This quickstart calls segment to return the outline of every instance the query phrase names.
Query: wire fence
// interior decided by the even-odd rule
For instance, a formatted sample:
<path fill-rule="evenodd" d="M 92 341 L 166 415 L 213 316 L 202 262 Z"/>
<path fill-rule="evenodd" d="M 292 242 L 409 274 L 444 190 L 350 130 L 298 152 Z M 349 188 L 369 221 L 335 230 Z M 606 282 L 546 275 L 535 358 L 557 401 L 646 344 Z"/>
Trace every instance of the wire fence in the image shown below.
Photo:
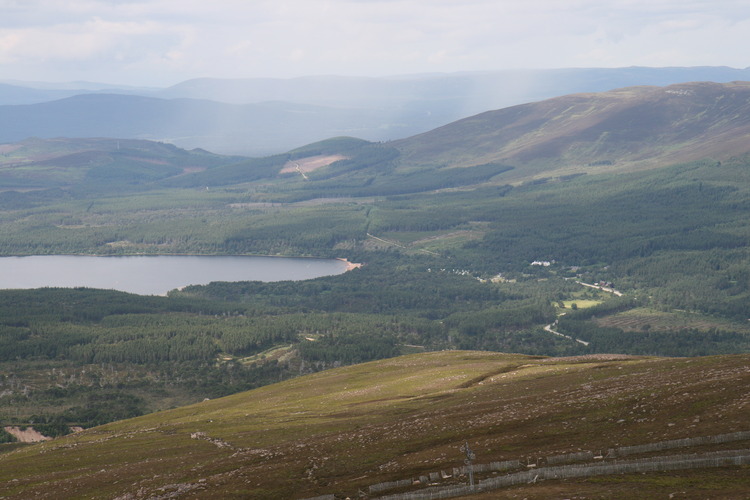
<path fill-rule="evenodd" d="M 520 467 L 521 465 L 520 461 L 516 460 L 510 460 L 512 461 L 492 462 L 488 464 L 473 464 L 472 467 L 474 473 L 499 472 L 515 469 Z M 468 474 L 468 466 L 461 466 L 463 467 L 453 468 L 453 475 L 455 476 Z"/>
<path fill-rule="evenodd" d="M 719 444 L 746 440 L 750 440 L 750 430 L 732 433 L 673 440 L 609 449 L 605 457 L 601 455 L 595 456 L 591 450 L 542 458 L 538 461 L 554 467 L 541 467 L 487 479 L 479 482 L 473 490 L 468 484 L 436 486 L 436 482 L 468 475 L 470 469 L 466 466 L 452 468 L 452 475 L 443 471 L 424 474 L 415 479 L 407 479 L 369 485 L 368 492 L 371 496 L 391 490 L 420 486 L 421 490 L 378 497 L 382 500 L 429 500 L 455 497 L 479 491 L 532 482 L 543 479 L 583 477 L 601 475 L 711 467 L 730 465 L 745 465 L 750 463 L 750 450 L 723 451 L 699 454 L 688 454 L 646 458 L 623 461 L 615 458 L 644 453 L 712 444 Z M 517 460 L 472 465 L 474 473 L 497 473 L 521 468 L 525 465 Z M 335 500 L 334 495 L 324 495 L 306 500 Z M 570 463 L 588 461 L 605 458 L 607 462 L 580 464 Z M 572 464 L 562 466 L 556 464 Z"/>
<path fill-rule="evenodd" d="M 379 500 L 428 500 L 449 498 L 477 492 L 494 490 L 499 488 L 523 484 L 535 483 L 540 480 L 588 477 L 606 475 L 693 469 L 746 465 L 750 465 L 750 450 L 736 450 L 706 455 L 683 455 L 593 464 L 582 464 L 539 468 L 487 479 L 479 482 L 474 489 L 467 485 L 433 487 L 418 491 L 379 497 Z"/>
<path fill-rule="evenodd" d="M 594 459 L 594 453 L 590 451 L 581 452 L 559 455 L 546 458 L 546 463 L 550 465 L 560 464 L 592 460 Z"/>
<path fill-rule="evenodd" d="M 369 493 L 376 493 L 389 490 L 401 488 L 408 487 L 413 485 L 415 481 L 412 479 L 408 479 L 406 480 L 402 480 L 389 482 L 385 482 L 372 485 L 369 486 Z"/>
<path fill-rule="evenodd" d="M 710 444 L 719 444 L 750 439 L 750 431 L 741 431 L 739 432 L 710 436 L 704 436 L 692 438 L 688 438 L 650 443 L 642 445 L 623 447 L 608 450 L 607 457 L 611 458 L 671 449 L 675 449 Z"/>

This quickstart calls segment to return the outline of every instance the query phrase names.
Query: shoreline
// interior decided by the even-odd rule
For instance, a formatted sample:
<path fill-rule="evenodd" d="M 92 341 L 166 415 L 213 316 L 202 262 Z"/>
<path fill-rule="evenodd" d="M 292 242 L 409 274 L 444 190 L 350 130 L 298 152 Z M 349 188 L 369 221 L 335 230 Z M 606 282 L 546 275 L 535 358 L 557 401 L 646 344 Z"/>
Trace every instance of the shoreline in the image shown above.
<path fill-rule="evenodd" d="M 19 256 L 0 256 L 3 269 L 27 270 L 31 279 L 8 279 L 4 276 L 0 289 L 86 288 L 118 291 L 137 295 L 168 296 L 171 291 L 183 291 L 187 286 L 206 284 L 215 281 L 261 281 L 266 282 L 283 281 L 299 281 L 344 274 L 364 265 L 341 257 L 329 257 L 325 258 L 304 256 L 292 257 L 267 255 L 167 254 L 134 255 L 39 254 Z M 181 278 L 171 277 L 158 272 L 160 267 L 171 267 L 182 273 Z M 74 276 L 57 275 L 50 266 L 63 269 L 82 269 Z M 203 259 L 250 259 L 245 266 L 246 260 L 230 260 L 213 264 L 208 260 L 194 262 L 179 259 L 192 258 Z M 128 259 L 149 259 L 148 261 L 133 260 L 126 263 L 117 263 L 113 269 L 103 260 Z M 107 278 L 98 280 L 88 269 L 102 269 Z M 203 274 L 190 273 L 189 267 L 207 268 Z M 108 272 L 115 269 L 133 271 L 122 275 Z M 43 274 L 35 274 L 34 269 L 50 269 Z M 158 263 L 150 259 L 173 259 Z M 38 261 L 19 262 L 27 259 L 47 259 Z M 98 259 L 91 262 L 77 259 Z M 279 263 L 259 259 L 273 259 Z"/>
<path fill-rule="evenodd" d="M 336 258 L 336 260 L 338 260 L 346 264 L 346 267 L 345 272 L 347 272 L 356 269 L 360 268 L 364 265 L 361 263 L 353 263 L 349 261 L 345 258 Z"/>
<path fill-rule="evenodd" d="M 282 255 L 246 254 L 210 254 L 188 253 L 136 253 L 114 254 L 73 253 L 72 253 L 66 254 L 26 254 L 0 255 L 0 258 L 48 257 L 114 257 L 118 258 L 125 257 L 250 257 L 269 258 L 292 259 L 329 260 L 335 260 L 340 261 L 346 264 L 345 272 L 363 267 L 363 263 L 352 263 L 345 258 L 335 257 L 296 256 Z"/>

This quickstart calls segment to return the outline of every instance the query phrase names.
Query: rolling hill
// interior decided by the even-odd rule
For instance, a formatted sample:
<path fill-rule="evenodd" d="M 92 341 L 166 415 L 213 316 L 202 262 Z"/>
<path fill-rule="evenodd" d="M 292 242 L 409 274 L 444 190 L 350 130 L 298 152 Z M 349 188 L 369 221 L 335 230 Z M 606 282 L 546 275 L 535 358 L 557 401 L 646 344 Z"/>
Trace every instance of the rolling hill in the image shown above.
<path fill-rule="evenodd" d="M 74 191 L 78 189 L 88 190 L 95 189 L 109 191 L 140 186 L 159 180 L 236 162 L 243 158 L 217 155 L 201 150 L 186 151 L 170 144 L 151 141 L 127 139 L 97 138 L 78 139 L 58 137 L 53 139 L 30 138 L 20 142 L 0 145 L 0 189 L 4 191 L 15 190 L 68 189 Z"/>
<path fill-rule="evenodd" d="M 725 83 L 696 82 L 662 87 L 639 86 L 592 94 L 574 94 L 482 113 L 412 137 L 383 143 L 370 143 L 342 138 L 323 141 L 275 157 L 277 164 L 266 168 L 265 178 L 274 178 L 291 158 L 298 162 L 310 158 L 335 158 L 304 177 L 286 176 L 275 192 L 295 193 L 277 196 L 278 201 L 323 197 L 390 195 L 413 193 L 468 186 L 517 184 L 555 179 L 569 179 L 584 174 L 637 172 L 697 161 L 724 161 L 750 152 L 750 82 Z M 241 182 L 250 167 L 237 165 L 235 174 L 218 176 L 218 170 L 196 175 L 195 185 L 224 185 Z"/>
<path fill-rule="evenodd" d="M 224 398 L 115 423 L 0 455 L 0 494 L 5 498 L 193 498 L 242 497 L 260 499 L 334 498 L 355 497 L 358 491 L 373 493 L 371 498 L 400 491 L 424 491 L 428 482 L 441 486 L 467 484 L 461 447 L 467 442 L 475 454 L 476 480 L 489 497 L 545 498 L 569 495 L 617 497 L 638 491 L 639 498 L 660 498 L 679 491 L 682 498 L 739 498 L 750 488 L 744 469 L 717 458 L 716 466 L 684 465 L 688 461 L 711 457 L 749 456 L 747 411 L 748 355 L 684 359 L 616 356 L 553 358 L 461 351 L 406 356 L 323 372 Z M 594 476 L 587 479 L 543 480 L 549 467 L 568 464 L 613 464 L 653 462 L 660 459 L 652 472 Z M 541 479 L 533 484 L 491 489 L 502 475 L 532 468 Z M 678 470 L 659 471 L 672 465 Z"/>
<path fill-rule="evenodd" d="M 401 154 L 401 163 L 410 168 L 461 167 L 495 162 L 517 166 L 510 177 L 553 176 L 585 172 L 621 172 L 661 167 L 677 163 L 708 159 L 720 160 L 750 152 L 750 83 L 690 83 L 659 87 L 634 87 L 594 94 L 575 94 L 479 114 L 420 135 L 391 143 Z"/>
<path fill-rule="evenodd" d="M 431 192 L 444 189 L 512 185 L 551 180 L 568 180 L 580 175 L 630 173 L 698 161 L 718 162 L 741 157 L 750 151 L 750 84 L 741 82 L 721 84 L 703 82 L 660 87 L 634 87 L 593 94 L 575 94 L 479 114 L 409 138 L 382 143 L 370 143 L 350 138 L 330 139 L 256 162 L 242 163 L 185 177 L 174 182 L 165 180 L 166 185 L 195 186 L 225 186 L 262 179 L 273 180 L 276 187 L 266 201 L 298 201 L 316 198 L 384 196 Z M 303 176 L 289 175 L 295 171 L 283 168 L 292 160 L 296 162 L 319 161 L 321 166 Z"/>
<path fill-rule="evenodd" d="M 750 151 L 750 83 L 738 82 L 723 84 L 699 82 L 661 87 L 633 87 L 593 94 L 575 94 L 483 113 L 408 138 L 382 143 L 370 143 L 343 138 L 327 140 L 269 158 L 263 164 L 265 179 L 276 179 L 274 191 L 264 201 L 298 201 L 316 198 L 385 196 L 432 192 L 447 189 L 491 186 L 507 188 L 525 183 L 568 180 L 584 174 L 626 174 L 700 161 L 719 162 L 741 157 Z M 251 166 L 238 164 L 227 169 L 204 172 L 179 180 L 180 185 L 229 185 L 259 179 L 250 174 Z M 303 176 L 291 175 L 277 178 L 288 161 L 321 161 L 326 158 L 333 159 Z"/>
<path fill-rule="evenodd" d="M 750 83 L 737 82 L 724 84 L 702 82 L 659 87 L 633 87 L 593 94 L 574 94 L 482 113 L 409 138 L 380 144 L 345 138 L 321 141 L 280 155 L 242 163 L 240 158 L 226 158 L 226 168 L 213 169 L 176 180 L 167 179 L 183 171 L 167 172 L 150 180 L 173 186 L 226 186 L 279 177 L 288 161 L 301 161 L 310 158 L 334 158 L 303 179 L 283 174 L 279 186 L 298 198 L 403 194 L 487 183 L 497 185 L 584 174 L 630 172 L 702 160 L 723 161 L 750 152 Z M 319 135 L 338 133 L 336 121 L 322 117 L 328 112 L 315 107 L 285 109 L 286 120 L 277 120 L 282 105 L 247 105 L 243 107 L 193 100 L 166 100 L 137 97 L 91 95 L 38 105 L 38 114 L 20 110 L 2 115 L 18 138 L 31 133 L 37 125 L 24 129 L 24 120 L 32 118 L 47 128 L 42 135 L 85 135 L 105 115 L 116 117 L 109 127 L 97 128 L 100 135 L 125 138 L 134 134 L 133 122 L 142 131 L 172 130 L 173 137 L 212 133 L 245 134 L 255 137 L 276 135 L 278 127 L 312 131 Z M 79 117 L 72 129 L 68 118 L 55 122 L 46 120 L 52 106 L 60 108 L 53 115 Z M 59 139 L 45 148 L 50 151 L 57 143 L 65 150 Z M 253 131 L 246 128 L 250 118 L 255 123 Z M 78 149 L 92 149 L 85 140 Z M 80 159 L 79 164 L 90 164 L 92 158 Z M 346 120 L 349 111 L 341 111 L 339 117 Z M 3 146 L 4 151 L 16 148 L 11 144 Z"/>

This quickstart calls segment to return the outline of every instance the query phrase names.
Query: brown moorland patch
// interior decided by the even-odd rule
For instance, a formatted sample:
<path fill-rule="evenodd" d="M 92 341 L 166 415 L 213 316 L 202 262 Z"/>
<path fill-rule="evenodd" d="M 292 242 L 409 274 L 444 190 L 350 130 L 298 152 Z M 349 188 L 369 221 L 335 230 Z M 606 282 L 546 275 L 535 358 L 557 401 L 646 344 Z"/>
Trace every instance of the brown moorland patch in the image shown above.
<path fill-rule="evenodd" d="M 550 456 L 748 430 L 747 409 L 750 399 L 750 355 L 719 356 L 700 358 L 606 357 L 557 359 L 483 352 L 448 351 L 410 355 L 327 371 L 231 396 L 90 429 L 70 436 L 0 455 L 0 496 L 11 498 L 150 498 L 172 496 L 179 498 L 306 498 L 326 494 L 352 497 L 372 484 L 411 478 L 464 465 L 460 447 L 468 440 L 480 463 Z M 528 498 L 556 497 L 557 492 L 576 492 L 579 483 L 604 498 L 622 498 L 621 491 L 637 491 L 639 474 L 623 486 L 617 479 L 544 483 L 495 492 L 494 499 L 520 491 Z M 725 468 L 691 473 L 654 474 L 656 478 L 669 478 L 671 492 L 685 490 L 696 473 L 715 481 L 727 476 Z M 722 447 L 707 445 L 691 451 L 713 451 Z M 663 492 L 655 478 L 654 491 Z M 747 447 L 747 443 L 732 443 L 736 447 Z"/>

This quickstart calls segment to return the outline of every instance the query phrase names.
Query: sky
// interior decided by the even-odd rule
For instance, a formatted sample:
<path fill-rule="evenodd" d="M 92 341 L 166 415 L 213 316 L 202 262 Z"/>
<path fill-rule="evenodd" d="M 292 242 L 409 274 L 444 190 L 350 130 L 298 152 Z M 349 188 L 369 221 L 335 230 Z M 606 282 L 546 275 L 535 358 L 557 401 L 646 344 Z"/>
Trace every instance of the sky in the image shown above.
<path fill-rule="evenodd" d="M 422 73 L 579 67 L 678 66 L 727 66 L 746 69 L 750 64 L 750 0 L 40 0 L 0 0 L 0 80 L 55 82 L 88 81 L 124 85 L 162 87 L 199 77 L 232 78 L 289 78 L 308 75 L 387 76 Z"/>

